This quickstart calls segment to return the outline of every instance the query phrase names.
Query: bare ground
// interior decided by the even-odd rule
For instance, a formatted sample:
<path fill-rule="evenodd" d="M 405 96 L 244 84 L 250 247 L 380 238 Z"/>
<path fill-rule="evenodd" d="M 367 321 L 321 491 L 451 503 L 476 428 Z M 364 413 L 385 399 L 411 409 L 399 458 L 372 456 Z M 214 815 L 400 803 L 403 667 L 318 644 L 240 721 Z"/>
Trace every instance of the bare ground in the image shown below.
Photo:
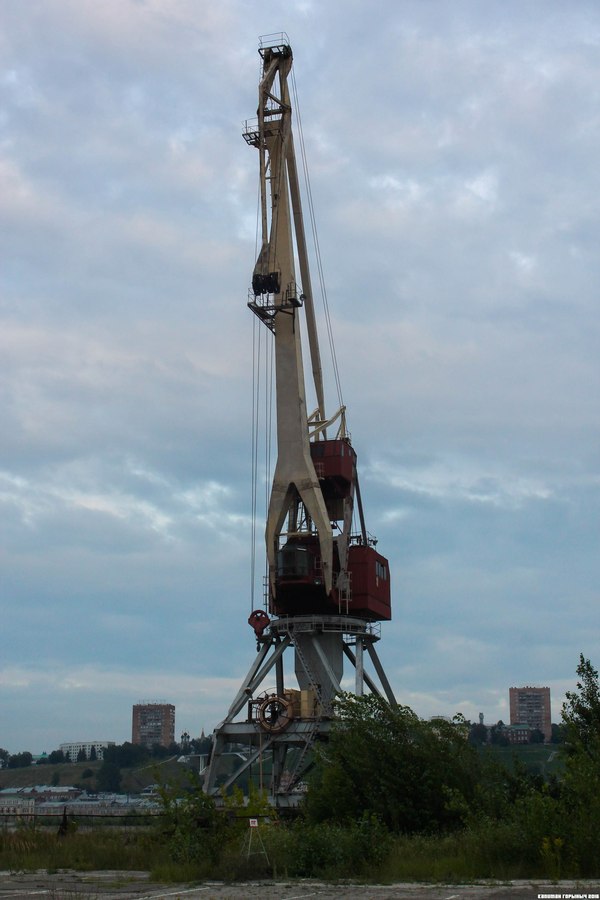
<path fill-rule="evenodd" d="M 300 900 L 304 898 L 363 900 L 522 900 L 537 900 L 550 897 L 562 900 L 600 900 L 600 881 L 563 881 L 556 883 L 541 881 L 484 882 L 466 885 L 409 883 L 385 885 L 332 884 L 309 880 L 251 882 L 230 884 L 219 882 L 208 882 L 197 884 L 163 885 L 151 882 L 146 872 L 71 872 L 47 873 L 42 871 L 35 873 L 0 872 L 0 900 L 20 900 L 37 897 L 53 900 L 178 900 L 264 900 Z"/>

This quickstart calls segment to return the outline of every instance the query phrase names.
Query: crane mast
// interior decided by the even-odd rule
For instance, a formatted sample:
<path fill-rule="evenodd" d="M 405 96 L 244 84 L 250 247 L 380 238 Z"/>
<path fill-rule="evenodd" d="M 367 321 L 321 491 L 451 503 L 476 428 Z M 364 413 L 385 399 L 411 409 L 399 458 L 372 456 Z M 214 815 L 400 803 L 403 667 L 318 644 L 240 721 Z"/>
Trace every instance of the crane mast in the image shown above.
<path fill-rule="evenodd" d="M 284 34 L 262 39 L 259 51 L 262 62 L 257 119 L 246 123 L 243 137 L 259 153 L 261 244 L 252 275 L 248 306 L 272 333 L 274 344 L 277 436 L 277 457 L 270 494 L 265 532 L 268 579 L 267 610 L 255 610 L 248 620 L 255 632 L 258 655 L 222 723 L 215 729 L 213 754 L 205 775 L 205 791 L 214 794 L 248 773 L 254 763 L 269 757 L 271 794 L 277 805 L 294 805 L 296 787 L 310 767 L 314 740 L 327 738 L 335 696 L 341 689 L 345 656 L 355 668 L 355 692 L 362 695 L 365 685 L 378 694 L 380 689 L 364 668 L 363 653 L 366 649 L 389 703 L 397 702 L 374 647 L 379 638 L 379 621 L 391 619 L 389 565 L 366 530 L 358 480 L 356 455 L 347 433 L 345 407 L 341 406 L 329 419 L 326 414 L 323 380 L 293 136 L 289 79 L 294 55 Z M 227 745 L 238 742 L 248 746 L 248 759 L 224 779 L 218 774 Z M 307 409 L 300 317 L 305 320 L 316 407 L 310 414 Z M 287 648 L 294 648 L 294 672 L 300 690 L 286 688 L 283 658 Z M 271 670 L 275 676 L 276 690 L 256 693 Z M 357 533 L 352 532 L 356 499 L 359 523 Z M 247 720 L 236 721 L 247 706 Z M 300 285 L 296 279 L 296 263 L 299 269 Z"/>

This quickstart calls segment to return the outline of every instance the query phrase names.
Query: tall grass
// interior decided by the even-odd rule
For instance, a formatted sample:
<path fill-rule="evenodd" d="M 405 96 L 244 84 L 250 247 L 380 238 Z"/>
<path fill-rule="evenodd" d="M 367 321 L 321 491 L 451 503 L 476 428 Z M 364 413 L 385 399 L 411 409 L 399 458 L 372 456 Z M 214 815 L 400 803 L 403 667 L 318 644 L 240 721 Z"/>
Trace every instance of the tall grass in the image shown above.
<path fill-rule="evenodd" d="M 221 828 L 218 853 L 205 829 L 198 829 L 184 848 L 172 846 L 172 835 L 157 832 L 78 832 L 59 838 L 54 831 L 25 829 L 12 833 L 0 833 L 0 869 L 18 871 L 73 869 L 83 871 L 108 869 L 149 871 L 154 879 L 172 883 L 205 879 L 236 880 L 271 877 L 317 877 L 326 880 L 352 879 L 367 882 L 389 883 L 396 881 L 452 882 L 490 879 L 574 877 L 583 874 L 568 845 L 561 837 L 543 832 L 524 820 L 521 826 L 489 819 L 453 834 L 433 836 L 393 836 L 374 820 L 346 826 L 307 823 L 301 820 L 290 824 L 273 823 L 260 826 L 250 847 L 247 828 L 240 833 L 239 825 Z"/>
<path fill-rule="evenodd" d="M 113 833 L 105 831 L 69 834 L 59 838 L 54 831 L 24 829 L 14 832 L 0 833 L 0 869 L 18 871 L 72 869 L 82 871 L 109 869 L 138 870 L 148 870 L 162 859 L 168 860 L 168 850 L 164 842 L 154 835 L 125 832 Z"/>

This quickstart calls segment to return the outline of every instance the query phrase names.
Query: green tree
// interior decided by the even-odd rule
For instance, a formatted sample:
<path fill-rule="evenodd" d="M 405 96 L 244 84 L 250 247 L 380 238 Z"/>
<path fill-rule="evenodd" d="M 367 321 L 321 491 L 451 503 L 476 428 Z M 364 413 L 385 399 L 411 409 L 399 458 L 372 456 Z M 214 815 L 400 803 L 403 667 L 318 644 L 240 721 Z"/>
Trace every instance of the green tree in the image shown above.
<path fill-rule="evenodd" d="M 125 742 L 121 745 L 116 745 L 105 747 L 103 755 L 103 760 L 113 762 L 121 768 L 128 768 L 140 765 L 149 759 L 149 749 L 143 745 L 133 744 L 129 742 Z"/>
<path fill-rule="evenodd" d="M 156 741 L 151 748 L 151 754 L 152 758 L 160 760 L 165 759 L 173 755 L 174 751 L 170 748 L 166 747 Z"/>
<path fill-rule="evenodd" d="M 119 792 L 121 784 L 121 774 L 119 765 L 114 760 L 108 759 L 104 759 L 102 764 L 98 770 L 96 782 L 98 790 L 104 792 Z"/>
<path fill-rule="evenodd" d="M 97 753 L 96 746 L 92 744 L 90 751 L 90 755 L 89 760 L 92 761 L 96 761 L 97 759 Z"/>
<path fill-rule="evenodd" d="M 488 733 L 486 726 L 481 723 L 477 723 L 470 726 L 469 735 L 469 741 L 475 745 L 481 745 L 487 743 Z"/>
<path fill-rule="evenodd" d="M 468 726 L 462 717 L 453 724 L 442 719 L 425 723 L 407 706 L 394 708 L 377 695 L 359 696 L 344 693 L 336 703 L 336 716 L 328 742 L 321 751 L 316 775 L 311 781 L 306 802 L 307 814 L 312 821 L 354 822 L 373 816 L 394 831 L 409 833 L 440 830 L 460 825 L 468 810 L 468 802 L 474 791 L 477 754 L 468 741 Z"/>
<path fill-rule="evenodd" d="M 567 692 L 562 712 L 565 740 L 561 747 L 566 759 L 566 763 L 561 795 L 561 801 L 568 826 L 568 837 L 572 852 L 578 858 L 581 874 L 595 874 L 600 866 L 600 690 L 597 671 L 581 653 L 577 672 L 578 678 L 576 690 Z"/>
<path fill-rule="evenodd" d="M 65 755 L 62 750 L 54 750 L 49 754 L 48 759 L 49 764 L 56 764 L 60 763 L 65 762 Z"/>
<path fill-rule="evenodd" d="M 8 768 L 18 768 L 31 766 L 33 758 L 32 754 L 28 751 L 24 751 L 10 756 L 8 762 Z"/>
<path fill-rule="evenodd" d="M 202 736 L 198 738 L 192 738 L 190 741 L 190 752 L 197 754 L 209 754 L 212 747 L 212 736 Z"/>
<path fill-rule="evenodd" d="M 490 736 L 491 743 L 498 746 L 508 746 L 510 742 L 505 732 L 505 726 L 502 720 L 499 720 L 497 724 L 491 727 Z"/>
<path fill-rule="evenodd" d="M 206 873 L 210 872 L 210 867 L 218 861 L 224 846 L 226 834 L 226 818 L 217 811 L 214 800 L 204 793 L 199 777 L 195 772 L 188 772 L 186 786 L 178 782 L 171 782 L 160 787 L 159 792 L 164 815 L 161 825 L 161 835 L 166 833 L 170 852 L 174 861 L 181 863 L 194 863 L 200 866 L 206 866 Z"/>
<path fill-rule="evenodd" d="M 600 690 L 598 682 L 598 672 L 581 653 L 579 663 L 576 671 L 579 678 L 577 682 L 577 691 L 566 691 L 566 701 L 563 706 L 562 717 L 567 752 L 571 755 L 583 753 L 591 759 L 599 759 L 600 725 Z"/>
<path fill-rule="evenodd" d="M 79 762 L 87 761 L 87 754 L 85 750 L 86 749 L 82 747 L 78 752 L 76 761 Z"/>

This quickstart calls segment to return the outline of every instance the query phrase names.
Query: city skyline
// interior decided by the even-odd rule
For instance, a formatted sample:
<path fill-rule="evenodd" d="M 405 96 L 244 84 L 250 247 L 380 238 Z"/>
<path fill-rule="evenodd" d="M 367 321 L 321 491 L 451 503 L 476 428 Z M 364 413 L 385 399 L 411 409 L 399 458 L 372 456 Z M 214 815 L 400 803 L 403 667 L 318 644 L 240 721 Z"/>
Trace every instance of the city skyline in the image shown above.
<path fill-rule="evenodd" d="M 30 747 L 21 747 L 19 751 L 13 750 L 8 752 L 14 753 L 29 751 L 35 756 L 61 749 L 68 745 L 96 744 L 97 746 L 115 743 L 124 743 L 129 740 L 133 743 L 147 743 L 143 740 L 135 741 L 135 714 L 136 709 L 151 707 L 167 708 L 173 711 L 172 720 L 172 735 L 175 743 L 180 743 L 180 736 L 176 731 L 187 732 L 192 739 L 199 738 L 204 735 L 204 728 L 200 728 L 197 734 L 185 728 L 176 729 L 176 705 L 163 700 L 151 700 L 149 701 L 139 701 L 129 707 L 130 713 L 130 735 L 122 741 L 114 742 L 111 737 L 108 741 L 89 740 L 85 735 L 70 736 L 69 740 L 63 740 L 55 747 L 45 747 L 41 750 L 34 750 Z M 519 717 L 511 712 L 511 699 L 512 692 L 531 691 L 536 692 L 550 690 L 542 686 L 529 685 L 521 688 L 508 687 L 507 691 L 508 701 L 506 718 L 488 719 L 485 710 L 481 710 L 470 720 L 472 724 L 477 724 L 483 712 L 483 722 L 489 726 L 502 721 L 506 724 L 520 724 Z M 447 711 L 440 711 L 432 714 L 431 718 L 443 717 L 451 718 L 451 713 Z M 560 724 L 561 717 L 552 713 L 550 721 L 554 724 Z M 548 693 L 548 701 L 551 710 L 551 692 Z M 131 713 L 133 709 L 134 722 L 131 721 Z M 545 734 L 546 739 L 549 740 L 549 735 Z M 3 745 L 3 749 L 10 749 Z"/>

